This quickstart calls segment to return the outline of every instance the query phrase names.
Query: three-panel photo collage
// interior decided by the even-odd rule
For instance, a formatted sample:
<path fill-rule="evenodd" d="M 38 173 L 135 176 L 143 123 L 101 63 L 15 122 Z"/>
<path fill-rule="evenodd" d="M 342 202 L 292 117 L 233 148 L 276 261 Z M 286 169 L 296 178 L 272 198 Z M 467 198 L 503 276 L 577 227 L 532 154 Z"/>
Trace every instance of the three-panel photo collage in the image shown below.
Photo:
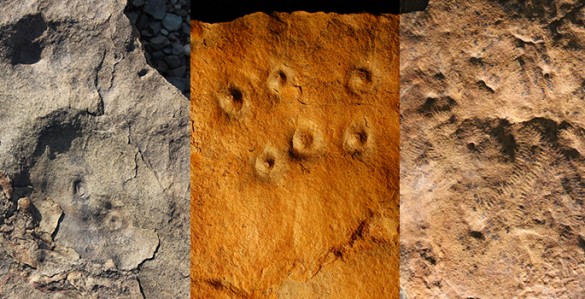
<path fill-rule="evenodd" d="M 585 0 L 399 0 L 324 1 L 264 0 L 239 1 L 145 0 L 0 0 L 0 299 L 93 298 L 418 299 L 585 298 Z"/>

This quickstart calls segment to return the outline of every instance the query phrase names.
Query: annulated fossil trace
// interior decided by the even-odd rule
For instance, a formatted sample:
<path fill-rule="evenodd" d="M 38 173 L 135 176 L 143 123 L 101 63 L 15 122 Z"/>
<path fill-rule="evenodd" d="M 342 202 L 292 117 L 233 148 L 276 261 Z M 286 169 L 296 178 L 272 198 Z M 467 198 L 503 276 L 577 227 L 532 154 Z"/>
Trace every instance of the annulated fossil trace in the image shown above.
<path fill-rule="evenodd" d="M 585 73 L 582 63 L 585 59 L 585 2 L 568 0 L 548 1 L 451 1 L 431 1 L 426 11 L 403 15 L 401 22 L 401 284 L 408 298 L 450 297 L 458 298 L 581 298 L 585 293 L 585 230 L 584 219 L 585 179 L 585 125 L 584 121 Z"/>

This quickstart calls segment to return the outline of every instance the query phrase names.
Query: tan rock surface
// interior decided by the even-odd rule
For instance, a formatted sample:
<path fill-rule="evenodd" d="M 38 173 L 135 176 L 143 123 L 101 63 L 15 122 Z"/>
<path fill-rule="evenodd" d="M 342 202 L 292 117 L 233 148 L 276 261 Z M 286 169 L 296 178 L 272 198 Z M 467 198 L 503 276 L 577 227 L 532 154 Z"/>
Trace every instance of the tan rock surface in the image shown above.
<path fill-rule="evenodd" d="M 398 298 L 398 145 L 399 139 L 398 90 L 398 16 L 346 15 L 296 12 L 267 15 L 259 12 L 228 23 L 208 24 L 194 21 L 192 25 L 191 106 L 192 131 L 191 150 L 192 195 L 191 226 L 191 294 L 193 298 Z"/>
<path fill-rule="evenodd" d="M 428 10 L 401 16 L 401 117 L 401 284 L 410 298 L 581 298 L 585 293 L 585 230 L 583 201 L 585 197 L 585 119 L 585 70 L 582 66 L 585 56 L 585 6 L 583 1 L 431 1 Z"/>
<path fill-rule="evenodd" d="M 186 298 L 189 293 L 189 213 L 189 188 L 188 173 L 189 133 L 188 100 L 146 62 L 141 42 L 124 12 L 126 1 L 44 0 L 35 1 L 1 0 L 0 6 L 0 298 Z"/>

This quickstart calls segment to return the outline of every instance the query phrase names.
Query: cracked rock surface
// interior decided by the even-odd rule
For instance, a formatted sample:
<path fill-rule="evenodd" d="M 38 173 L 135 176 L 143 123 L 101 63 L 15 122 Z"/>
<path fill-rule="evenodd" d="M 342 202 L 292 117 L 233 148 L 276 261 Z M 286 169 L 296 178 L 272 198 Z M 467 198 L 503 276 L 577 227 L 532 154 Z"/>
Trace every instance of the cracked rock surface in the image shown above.
<path fill-rule="evenodd" d="M 358 14 L 352 15 L 297 12 L 272 14 L 254 13 L 227 23 L 210 24 L 193 21 L 191 29 L 191 90 L 192 94 L 191 185 L 192 206 L 191 215 L 191 297 L 199 298 L 398 298 L 398 152 L 399 130 L 398 89 L 398 16 Z"/>
<path fill-rule="evenodd" d="M 426 11 L 403 15 L 401 21 L 401 184 L 401 283 L 407 298 L 579 298 L 585 293 L 585 225 L 584 221 L 585 177 L 585 70 L 582 66 L 585 56 L 585 2 L 577 0 L 533 1 L 460 1 L 431 1 Z"/>
<path fill-rule="evenodd" d="M 188 147 L 188 100 L 146 63 L 142 48 L 124 12 L 124 4 L 116 1 L 18 1 L 8 0 L 0 3 L 0 68 L 4 71 L 0 77 L 0 217 L 0 298 L 183 298 L 188 296 L 189 280 L 188 249 Z"/>

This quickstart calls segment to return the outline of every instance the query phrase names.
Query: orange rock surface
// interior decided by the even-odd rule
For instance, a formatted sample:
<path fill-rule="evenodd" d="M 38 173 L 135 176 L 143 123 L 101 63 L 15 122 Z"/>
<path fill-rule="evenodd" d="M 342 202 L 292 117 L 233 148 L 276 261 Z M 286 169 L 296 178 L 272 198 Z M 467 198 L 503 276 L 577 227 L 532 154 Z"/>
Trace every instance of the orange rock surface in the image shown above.
<path fill-rule="evenodd" d="M 192 127 L 191 150 L 191 298 L 398 298 L 398 270 L 399 256 L 398 237 L 399 109 L 398 90 L 399 84 L 398 17 L 391 15 L 376 16 L 365 14 L 348 15 L 297 12 L 271 14 L 257 13 L 226 23 L 210 24 L 193 21 L 191 32 L 191 113 Z"/>

